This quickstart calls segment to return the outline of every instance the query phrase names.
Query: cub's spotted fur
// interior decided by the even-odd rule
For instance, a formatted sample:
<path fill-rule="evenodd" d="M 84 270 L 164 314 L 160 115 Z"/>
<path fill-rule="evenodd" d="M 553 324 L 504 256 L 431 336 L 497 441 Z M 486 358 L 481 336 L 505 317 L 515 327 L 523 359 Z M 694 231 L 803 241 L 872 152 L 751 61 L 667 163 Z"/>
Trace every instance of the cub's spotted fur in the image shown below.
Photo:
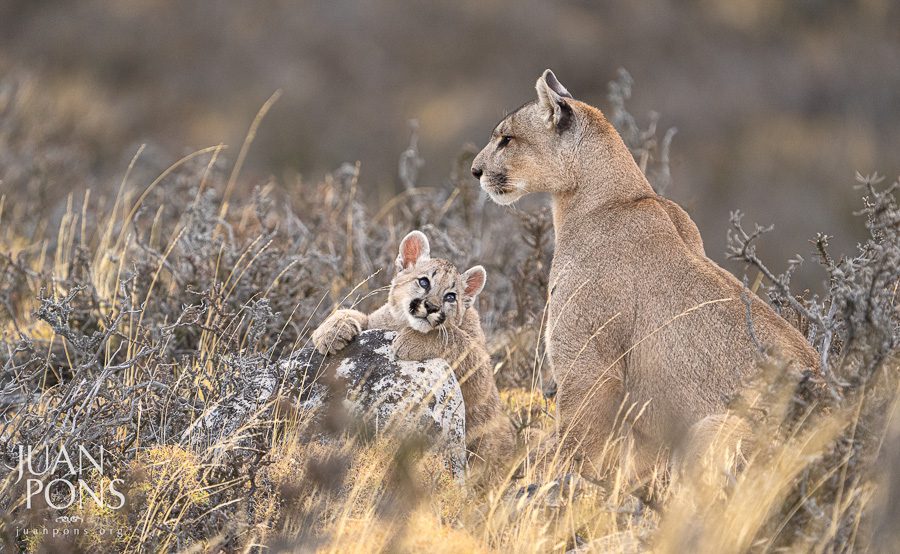
<path fill-rule="evenodd" d="M 402 240 L 396 262 L 396 274 L 392 281 L 387 303 L 369 315 L 350 309 L 337 310 L 314 331 L 312 338 L 315 347 L 325 355 L 341 350 L 364 329 L 387 329 L 397 331 L 392 347 L 397 359 L 420 361 L 433 358 L 442 358 L 448 361 L 461 385 L 465 406 L 467 446 L 476 458 L 490 461 L 490 466 L 499 467 L 508 462 L 515 450 L 515 435 L 511 422 L 503 412 L 477 310 L 472 305 L 486 283 L 486 273 L 482 266 L 476 266 L 460 274 L 454 265 L 446 260 L 430 257 L 430 248 L 426 235 L 414 230 Z"/>

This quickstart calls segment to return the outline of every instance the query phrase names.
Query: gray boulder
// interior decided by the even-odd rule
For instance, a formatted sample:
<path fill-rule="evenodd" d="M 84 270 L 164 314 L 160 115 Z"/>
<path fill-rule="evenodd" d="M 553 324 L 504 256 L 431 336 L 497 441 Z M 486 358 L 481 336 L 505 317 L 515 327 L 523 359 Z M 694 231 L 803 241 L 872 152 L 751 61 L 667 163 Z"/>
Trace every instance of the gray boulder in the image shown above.
<path fill-rule="evenodd" d="M 376 433 L 418 434 L 425 437 L 443 454 L 452 473 L 458 478 L 464 477 L 466 466 L 464 404 L 459 384 L 447 362 L 437 359 L 420 362 L 397 361 L 391 353 L 390 345 L 395 334 L 389 331 L 371 330 L 363 333 L 337 355 L 323 356 L 310 346 L 273 365 L 263 359 L 245 358 L 227 361 L 235 377 L 227 382 L 227 390 L 220 391 L 220 401 L 209 407 L 185 434 L 185 440 L 196 447 L 217 447 L 257 436 L 271 425 L 271 417 L 276 401 L 287 400 L 299 409 L 311 412 L 314 432 L 317 422 L 321 423 L 317 438 L 326 438 L 327 431 L 334 431 L 333 416 L 337 410 L 349 421 L 363 422 Z"/>

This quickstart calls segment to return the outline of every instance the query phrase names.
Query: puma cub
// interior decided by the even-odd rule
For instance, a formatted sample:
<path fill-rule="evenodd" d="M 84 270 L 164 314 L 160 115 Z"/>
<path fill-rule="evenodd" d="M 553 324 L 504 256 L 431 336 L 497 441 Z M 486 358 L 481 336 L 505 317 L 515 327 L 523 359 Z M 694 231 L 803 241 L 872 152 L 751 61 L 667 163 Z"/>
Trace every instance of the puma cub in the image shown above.
<path fill-rule="evenodd" d="M 742 298 L 745 290 L 741 282 L 706 256 L 695 224 L 678 205 L 655 194 L 619 135 L 600 110 L 573 98 L 549 69 L 536 81 L 537 98 L 506 117 L 495 127 L 489 141 L 473 161 L 472 172 L 495 203 L 509 205 L 528 193 L 543 192 L 551 195 L 556 243 L 549 280 L 548 321 L 544 340 L 557 386 L 558 434 L 563 450 L 580 452 L 588 471 L 602 472 L 610 459 L 602 454 L 612 437 L 623 434 L 637 477 L 646 476 L 660 459 L 690 436 L 691 448 L 702 449 L 715 429 L 727 427 L 742 435 L 742 424 L 727 421 L 726 404 L 757 364 L 761 349 L 747 329 L 748 308 Z M 797 367 L 818 370 L 817 356 L 804 337 L 757 296 L 751 294 L 750 317 L 757 339 Z M 691 452 L 681 459 L 694 459 Z"/>
<path fill-rule="evenodd" d="M 429 242 L 423 233 L 413 230 L 401 242 L 396 263 L 396 274 L 392 280 L 387 303 L 369 315 L 350 309 L 339 309 L 330 316 L 313 332 L 312 341 L 318 351 L 326 355 L 341 350 L 364 329 L 387 329 L 398 332 L 391 347 L 397 359 L 420 361 L 433 358 L 442 358 L 450 364 L 461 386 L 465 408 L 467 449 L 477 458 L 489 461 L 491 466 L 501 465 L 509 461 L 515 450 L 515 434 L 511 423 L 502 409 L 478 313 L 473 304 L 486 283 L 486 272 L 482 266 L 475 266 L 460 275 L 456 267 L 445 259 L 431 258 Z"/>

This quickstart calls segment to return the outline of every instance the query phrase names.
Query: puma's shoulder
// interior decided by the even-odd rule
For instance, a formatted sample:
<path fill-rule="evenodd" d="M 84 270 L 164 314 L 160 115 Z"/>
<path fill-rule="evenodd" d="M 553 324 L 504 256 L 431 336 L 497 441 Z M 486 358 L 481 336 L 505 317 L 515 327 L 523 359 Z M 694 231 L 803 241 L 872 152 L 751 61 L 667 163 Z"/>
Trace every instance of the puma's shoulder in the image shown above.
<path fill-rule="evenodd" d="M 699 230 L 694 222 L 685 210 L 678 203 L 658 195 L 658 200 L 665 210 L 675 226 L 678 233 L 681 238 L 688 247 L 698 255 L 705 256 L 705 252 L 702 239 Z"/>
<path fill-rule="evenodd" d="M 638 224 L 646 226 L 646 232 L 658 232 L 671 224 L 676 232 L 678 237 L 691 252 L 705 258 L 705 251 L 699 229 L 684 209 L 674 201 L 658 195 L 644 197 L 638 200 L 635 206 L 642 216 L 637 219 Z"/>

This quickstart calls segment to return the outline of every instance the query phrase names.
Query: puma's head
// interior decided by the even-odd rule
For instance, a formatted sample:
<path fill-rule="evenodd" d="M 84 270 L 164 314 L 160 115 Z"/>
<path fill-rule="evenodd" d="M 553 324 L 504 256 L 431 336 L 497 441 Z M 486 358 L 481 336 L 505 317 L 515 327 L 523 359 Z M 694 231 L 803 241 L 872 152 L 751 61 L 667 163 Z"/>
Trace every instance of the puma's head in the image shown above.
<path fill-rule="evenodd" d="M 599 110 L 575 99 L 548 68 L 536 82 L 537 100 L 526 104 L 503 119 L 494 129 L 488 143 L 474 159 L 471 171 L 482 187 L 496 203 L 506 205 L 514 202 L 526 194 L 533 192 L 561 193 L 573 186 L 570 177 L 573 161 L 587 129 L 611 130 L 610 125 Z"/>
<path fill-rule="evenodd" d="M 389 302 L 392 311 L 398 318 L 403 317 L 412 329 L 422 333 L 427 333 L 449 321 L 462 322 L 465 313 L 486 284 L 486 271 L 480 264 L 460 274 L 455 266 L 447 260 L 429 258 L 430 247 L 427 237 L 419 231 L 411 231 L 401 242 L 396 263 L 397 272 L 391 284 Z"/>

